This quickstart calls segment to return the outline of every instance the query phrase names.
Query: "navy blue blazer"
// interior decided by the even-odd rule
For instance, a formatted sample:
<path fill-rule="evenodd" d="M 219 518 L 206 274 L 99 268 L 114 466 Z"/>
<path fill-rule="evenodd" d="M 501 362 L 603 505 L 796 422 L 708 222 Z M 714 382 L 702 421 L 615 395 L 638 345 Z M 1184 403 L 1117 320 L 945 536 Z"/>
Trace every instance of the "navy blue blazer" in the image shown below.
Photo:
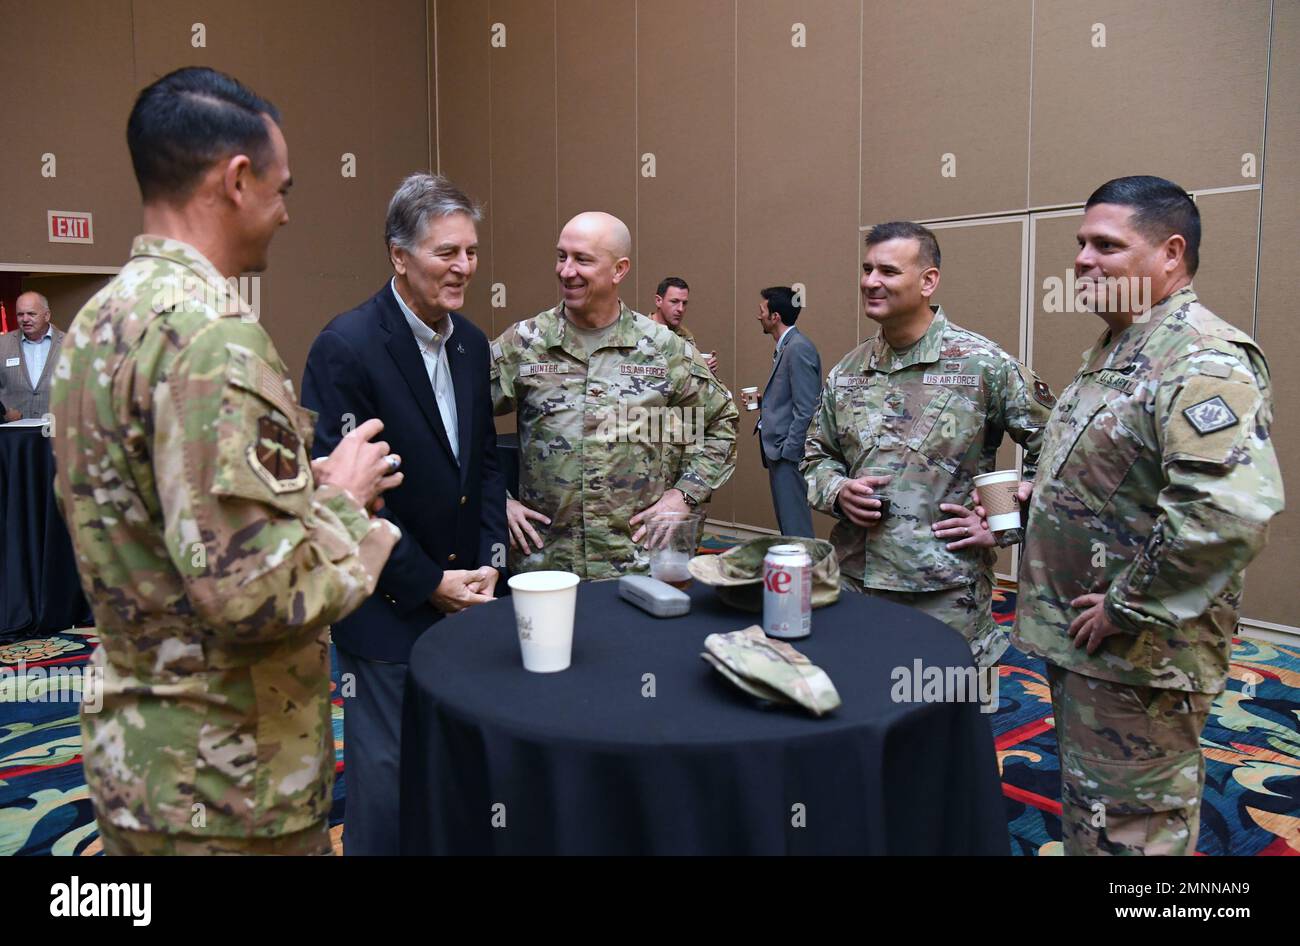
<path fill-rule="evenodd" d="M 445 616 L 428 602 L 447 569 L 471 569 L 493 562 L 494 543 L 503 553 L 507 539 L 504 474 L 498 461 L 489 376 L 489 343 L 484 333 L 460 313 L 450 313 L 455 327 L 445 348 L 456 398 L 460 462 L 454 457 L 418 344 L 387 282 L 377 294 L 356 308 L 332 319 L 310 348 L 303 381 L 302 404 L 318 413 L 312 457 L 327 456 L 345 432 L 376 416 L 385 423 L 380 439 L 402 458 L 403 484 L 385 493 L 382 515 L 395 523 L 403 532 L 379 579 L 376 592 L 355 613 L 333 625 L 333 641 L 347 651 L 372 660 L 405 663 L 419 634 Z"/>

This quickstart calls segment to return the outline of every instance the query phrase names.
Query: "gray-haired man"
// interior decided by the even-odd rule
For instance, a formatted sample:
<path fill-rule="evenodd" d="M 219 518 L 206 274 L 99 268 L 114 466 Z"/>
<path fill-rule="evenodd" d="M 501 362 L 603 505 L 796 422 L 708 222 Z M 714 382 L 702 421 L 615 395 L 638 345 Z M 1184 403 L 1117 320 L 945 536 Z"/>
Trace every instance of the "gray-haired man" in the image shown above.
<path fill-rule="evenodd" d="M 0 336 L 0 402 L 0 421 L 9 422 L 24 418 L 41 418 L 49 411 L 50 385 L 64 333 L 51 325 L 51 315 L 48 301 L 42 294 L 28 291 L 18 295 L 15 307 L 18 329 Z"/>
<path fill-rule="evenodd" d="M 479 209 L 448 179 L 420 172 L 403 180 L 390 202 L 384 238 L 395 276 L 368 301 L 329 322 L 311 347 L 304 377 L 303 404 L 317 412 L 314 456 L 326 453 L 352 428 L 373 416 L 383 420 L 389 448 L 400 456 L 407 486 L 386 492 L 382 514 L 400 527 L 402 535 L 379 579 L 374 596 L 332 630 L 343 678 L 347 798 L 344 841 L 346 854 L 398 854 L 400 724 L 406 664 L 417 637 L 445 615 L 492 599 L 506 547 L 504 479 L 498 463 L 488 374 L 489 346 L 485 335 L 458 311 L 477 265 Z"/>

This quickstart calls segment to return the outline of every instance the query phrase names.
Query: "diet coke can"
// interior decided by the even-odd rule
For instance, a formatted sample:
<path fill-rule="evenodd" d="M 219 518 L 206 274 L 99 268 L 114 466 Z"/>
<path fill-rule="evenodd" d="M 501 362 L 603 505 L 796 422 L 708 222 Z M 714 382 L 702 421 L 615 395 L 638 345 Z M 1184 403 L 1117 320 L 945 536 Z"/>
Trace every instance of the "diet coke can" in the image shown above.
<path fill-rule="evenodd" d="M 796 639 L 809 636 L 811 629 L 811 606 L 812 560 L 801 545 L 789 544 L 772 546 L 764 558 L 763 630 L 770 637 L 784 639 Z"/>

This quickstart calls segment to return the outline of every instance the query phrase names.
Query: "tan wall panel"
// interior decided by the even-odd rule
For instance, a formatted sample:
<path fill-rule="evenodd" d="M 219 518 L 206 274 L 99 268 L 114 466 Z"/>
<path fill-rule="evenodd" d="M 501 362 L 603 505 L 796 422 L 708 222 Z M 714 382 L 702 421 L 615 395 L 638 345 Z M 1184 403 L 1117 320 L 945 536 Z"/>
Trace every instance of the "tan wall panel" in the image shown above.
<path fill-rule="evenodd" d="M 1273 49 L 1261 245 L 1257 337 L 1270 361 L 1276 415 L 1270 432 L 1281 463 L 1288 496 L 1288 510 L 1274 520 L 1267 548 L 1248 570 L 1242 616 L 1300 628 L 1300 593 L 1297 589 L 1296 571 L 1300 556 L 1300 519 L 1295 511 L 1300 502 L 1300 377 L 1290 366 L 1300 363 L 1300 325 L 1295 316 L 1295 299 L 1300 298 L 1300 271 L 1295 264 L 1295 247 L 1300 244 L 1300 114 L 1295 105 L 1300 99 L 1300 4 L 1280 3 L 1276 8 Z"/>
<path fill-rule="evenodd" d="M 584 210 L 602 210 L 618 217 L 634 229 L 637 174 L 635 88 L 635 0 L 557 0 L 557 81 L 559 109 L 558 158 L 558 217 L 561 224 Z M 590 42 L 592 35 L 601 37 L 598 43 Z"/>
<path fill-rule="evenodd" d="M 1058 396 L 1072 380 L 1080 367 L 1083 352 L 1091 348 L 1106 328 L 1100 317 L 1090 312 L 1046 311 L 1048 294 L 1043 284 L 1049 278 L 1065 282 L 1077 251 L 1076 234 L 1082 221 L 1082 211 L 1072 216 L 1031 219 L 1033 234 L 1033 277 L 1030 284 L 1030 308 L 1032 320 L 1032 343 L 1029 362 Z"/>
<path fill-rule="evenodd" d="M 559 298 L 554 269 L 555 243 L 558 235 L 556 193 L 556 107 L 555 10 L 553 0 L 492 0 L 492 20 L 506 25 L 507 46 L 490 49 L 493 231 L 493 281 L 506 285 L 508 307 L 493 314 L 497 330 L 554 305 Z"/>
<path fill-rule="evenodd" d="M 274 6 L 258 0 L 231 0 L 218 3 L 211 0 L 132 0 L 129 16 L 134 26 L 134 53 L 137 87 L 142 88 L 168 72 L 187 66 L 209 66 L 231 75 L 256 92 L 264 93 L 268 58 L 263 55 L 264 44 L 273 45 L 281 38 L 262 30 L 263 18 Z M 310 19 L 294 25 L 295 32 L 315 35 L 316 31 Z M 203 24 L 205 46 L 195 46 L 195 24 Z"/>
<path fill-rule="evenodd" d="M 942 254 L 941 280 L 935 299 L 954 323 L 989 338 L 1014 357 L 1020 359 L 1020 313 L 1022 285 L 1023 232 L 1028 223 L 1013 220 L 986 225 L 959 225 L 934 229 Z M 1017 467 L 1017 446 L 1010 436 L 1005 436 L 998 452 L 997 469 L 1011 469 Z M 1009 575 L 1015 574 L 1012 550 L 999 550 L 996 573 Z"/>
<path fill-rule="evenodd" d="M 52 325 L 66 331 L 75 316 L 89 299 L 114 277 L 107 275 L 79 274 L 31 274 L 22 279 L 22 292 L 34 291 L 46 296 L 50 306 Z"/>
<path fill-rule="evenodd" d="M 294 376 L 300 376 L 311 342 L 329 319 L 369 298 L 392 275 L 382 240 L 386 207 L 397 181 L 408 172 L 429 168 L 428 92 L 423 0 L 389 0 L 319 5 L 308 0 L 293 0 L 265 7 L 256 22 L 270 39 L 263 42 L 263 83 L 257 89 L 280 108 L 295 182 L 289 203 L 291 222 L 277 236 L 262 294 L 263 321 Z M 373 73 L 334 68 L 345 61 L 375 64 Z M 343 154 L 355 155 L 356 177 L 343 177 Z"/>
<path fill-rule="evenodd" d="M 1243 0 L 1229 5 L 1220 0 L 1095 0 L 1084 5 L 1071 0 L 1036 0 L 1034 11 L 1034 65 L 1030 206 L 1043 206 L 1080 202 L 1106 180 L 1128 174 L 1154 172 L 1192 190 L 1252 183 L 1241 176 L 1243 152 L 1260 155 L 1263 132 L 1269 11 L 1269 0 Z M 1105 25 L 1105 48 L 1092 46 L 1093 24 Z"/>
<path fill-rule="evenodd" d="M 637 30 L 639 151 L 656 155 L 656 177 L 638 177 L 638 217 L 634 248 L 633 291 L 623 297 L 645 313 L 652 305 L 654 287 L 665 274 L 681 275 L 691 285 L 690 324 L 705 348 L 718 347 L 725 382 L 735 368 L 733 335 L 736 304 L 734 175 L 735 171 L 735 4 L 729 0 L 660 0 L 640 4 Z M 750 510 L 736 511 L 732 485 L 728 484 L 712 501 L 707 514 L 716 519 L 750 521 Z"/>
<path fill-rule="evenodd" d="M 1027 188 L 1031 3 L 1027 0 L 1004 0 L 996 5 L 977 0 L 892 0 L 867 3 L 863 24 L 861 221 L 935 218 L 1024 208 Z M 956 158 L 956 177 L 942 177 L 941 163 L 946 153 Z M 844 121 L 819 109 L 822 122 Z"/>
<path fill-rule="evenodd" d="M 822 355 L 822 377 L 856 342 L 857 283 L 856 206 L 844 195 L 856 195 L 858 167 L 856 113 L 858 102 L 858 36 L 843 25 L 858 21 L 859 0 L 782 0 L 744 7 L 738 34 L 739 101 L 737 149 L 737 232 L 739 236 L 734 356 L 722 358 L 721 373 L 734 392 L 747 385 L 763 386 L 770 372 L 773 342 L 755 322 L 760 290 L 771 285 L 804 284 L 806 307 L 797 324 Z M 750 434 L 758 415 L 742 411 L 737 472 L 733 479 L 738 519 L 748 524 L 776 529 L 767 473 L 762 466 L 758 438 Z M 712 322 L 701 344 L 732 349 L 731 326 Z M 792 23 L 805 26 L 807 47 L 792 47 Z M 828 535 L 832 519 L 817 515 L 818 533 Z M 849 117 L 847 121 L 827 121 L 827 116 Z"/>
<path fill-rule="evenodd" d="M 1254 333 L 1255 276 L 1259 226 L 1260 191 L 1202 195 L 1196 200 L 1202 219 L 1202 237 L 1199 270 L 1193 279 L 1200 301 L 1216 314 L 1249 334 Z"/>
<path fill-rule="evenodd" d="M 5 38 L 3 79 L 0 94 L 0 125 L 5 131 L 4 147 L 0 148 L 0 181 L 4 181 L 4 226 L 0 228 L 0 263 L 120 265 L 139 226 L 139 200 L 124 139 L 127 118 L 134 95 L 130 4 L 121 0 L 92 4 L 61 0 L 36 4 L 19 0 L 1 0 L 0 27 Z M 48 243 L 47 210 L 92 212 L 94 214 L 94 245 Z M 54 154 L 56 178 L 42 177 L 43 154 Z"/>
<path fill-rule="evenodd" d="M 295 185 L 288 202 L 291 223 L 278 233 L 259 292 L 263 322 L 294 377 L 300 377 L 308 350 L 318 331 L 330 318 L 371 296 L 391 274 L 382 240 L 386 205 L 401 175 L 430 167 L 429 90 L 425 2 L 421 0 L 352 1 L 323 5 L 304 0 L 267 4 L 249 0 L 231 2 L 135 0 L 137 81 L 141 86 L 182 65 L 209 65 L 232 75 L 279 107 Z M 202 22 L 206 28 L 206 49 L 191 46 L 192 24 Z M 344 153 L 356 156 L 356 177 L 344 177 L 341 172 Z"/>
<path fill-rule="evenodd" d="M 505 311 L 494 311 L 490 305 L 494 263 L 493 243 L 496 202 L 491 191 L 490 79 L 491 63 L 490 31 L 493 18 L 489 5 L 478 0 L 433 0 L 436 34 L 437 74 L 433 77 L 438 125 L 437 134 L 439 170 L 485 207 L 485 217 L 478 227 L 480 246 L 478 270 L 466 296 L 466 314 L 492 339 L 504 329 L 510 320 Z M 513 430 L 513 416 L 507 419 Z"/>

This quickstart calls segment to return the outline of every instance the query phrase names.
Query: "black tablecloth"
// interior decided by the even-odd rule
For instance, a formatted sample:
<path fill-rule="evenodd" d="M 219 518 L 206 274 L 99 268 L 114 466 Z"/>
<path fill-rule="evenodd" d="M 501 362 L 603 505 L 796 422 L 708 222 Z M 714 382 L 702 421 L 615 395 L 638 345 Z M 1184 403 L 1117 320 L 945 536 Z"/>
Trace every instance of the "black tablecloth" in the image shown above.
<path fill-rule="evenodd" d="M 510 599 L 478 607 L 435 625 L 417 642 L 411 657 L 404 716 L 401 782 L 403 853 L 428 854 L 658 853 L 669 854 L 1009 854 L 1009 844 L 990 723 L 976 703 L 901 703 L 891 700 L 894 667 L 970 667 L 969 649 L 956 632 L 914 610 L 854 594 L 814 613 L 812 636 L 795 645 L 832 676 L 844 705 L 821 720 L 793 708 L 761 708 L 698 657 L 707 633 L 737 630 L 760 619 L 722 606 L 711 589 L 694 583 L 690 616 L 658 620 L 617 599 L 616 581 L 579 585 L 573 665 L 559 674 L 536 674 L 523 671 Z M 654 697 L 646 697 L 647 674 L 653 674 Z"/>
<path fill-rule="evenodd" d="M 55 499 L 53 489 L 54 464 L 50 442 L 39 427 L 18 428 L 0 427 L 0 572 L 0 638 L 38 635 L 62 630 L 90 621 L 90 612 L 80 586 L 73 550 Z"/>

